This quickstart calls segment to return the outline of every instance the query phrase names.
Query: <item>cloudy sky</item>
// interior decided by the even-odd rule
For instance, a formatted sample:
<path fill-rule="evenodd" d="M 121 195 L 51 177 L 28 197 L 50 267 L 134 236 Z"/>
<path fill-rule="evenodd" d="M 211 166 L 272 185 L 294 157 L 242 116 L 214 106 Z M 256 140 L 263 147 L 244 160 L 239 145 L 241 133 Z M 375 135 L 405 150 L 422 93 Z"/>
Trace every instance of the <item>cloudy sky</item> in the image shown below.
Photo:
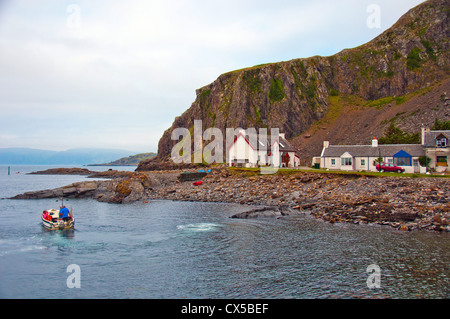
<path fill-rule="evenodd" d="M 0 147 L 27 147 L 56 150 L 64 150 L 77 147 L 117 148 L 138 152 L 156 151 L 158 141 L 164 131 L 171 126 L 175 117 L 184 112 L 195 99 L 195 90 L 214 81 L 220 74 L 237 69 L 267 63 L 319 55 L 327 56 L 366 43 L 394 24 L 399 17 L 423 0 L 320 0 L 314 1 L 292 0 L 135 0 L 131 1 L 101 0 L 39 0 L 0 0 Z"/>

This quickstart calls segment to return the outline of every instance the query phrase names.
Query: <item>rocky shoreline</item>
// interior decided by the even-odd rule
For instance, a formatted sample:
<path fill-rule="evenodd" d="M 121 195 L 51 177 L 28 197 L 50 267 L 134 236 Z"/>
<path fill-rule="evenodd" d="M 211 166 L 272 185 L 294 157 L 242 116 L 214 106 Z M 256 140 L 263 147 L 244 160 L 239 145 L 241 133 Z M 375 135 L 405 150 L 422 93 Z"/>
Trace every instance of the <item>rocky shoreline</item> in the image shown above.
<path fill-rule="evenodd" d="M 85 175 L 90 178 L 118 178 L 131 177 L 134 173 L 130 171 L 119 171 L 110 169 L 106 171 L 92 171 L 88 169 L 84 168 L 80 168 L 76 167 L 77 168 L 56 168 L 48 169 L 43 171 L 39 171 L 28 173 L 30 175 Z"/>
<path fill-rule="evenodd" d="M 387 176 L 379 176 L 299 171 L 285 174 L 281 171 L 274 175 L 260 175 L 255 172 L 234 170 L 223 167 L 215 168 L 202 179 L 203 185 L 194 186 L 192 181 L 180 181 L 179 176 L 184 172 L 179 170 L 142 172 L 127 172 L 123 175 L 110 173 L 113 179 L 85 181 L 55 189 L 23 193 L 12 198 L 17 199 L 32 199 L 62 197 L 75 198 L 93 198 L 99 201 L 119 204 L 160 199 L 183 201 L 227 202 L 249 205 L 249 210 L 231 217 L 238 218 L 277 217 L 290 215 L 307 214 L 330 223 L 344 222 L 358 224 L 370 223 L 390 226 L 403 231 L 421 230 L 442 231 L 450 231 L 450 180 L 446 178 Z"/>

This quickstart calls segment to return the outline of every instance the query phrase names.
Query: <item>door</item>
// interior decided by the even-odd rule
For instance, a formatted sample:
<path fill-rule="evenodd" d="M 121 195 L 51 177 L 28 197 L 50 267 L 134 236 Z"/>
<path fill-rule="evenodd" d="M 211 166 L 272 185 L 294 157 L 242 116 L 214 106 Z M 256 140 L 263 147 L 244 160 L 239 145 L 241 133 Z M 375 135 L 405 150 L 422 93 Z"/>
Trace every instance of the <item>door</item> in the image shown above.
<path fill-rule="evenodd" d="M 414 159 L 413 162 L 413 167 L 414 173 L 420 173 L 420 168 L 418 159 Z"/>

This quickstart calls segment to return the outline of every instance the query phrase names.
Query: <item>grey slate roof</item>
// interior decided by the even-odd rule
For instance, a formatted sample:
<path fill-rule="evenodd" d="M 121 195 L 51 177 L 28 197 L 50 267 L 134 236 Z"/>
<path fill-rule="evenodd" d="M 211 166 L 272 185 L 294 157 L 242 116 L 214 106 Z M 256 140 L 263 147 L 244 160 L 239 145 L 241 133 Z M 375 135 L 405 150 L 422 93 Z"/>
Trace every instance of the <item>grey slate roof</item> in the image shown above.
<path fill-rule="evenodd" d="M 442 134 L 448 139 L 450 139 L 450 131 L 448 130 L 437 130 L 435 131 L 425 132 L 424 141 L 426 143 L 424 143 L 426 147 L 436 147 L 436 138 L 441 134 Z"/>
<path fill-rule="evenodd" d="M 425 149 L 423 145 L 419 144 L 395 144 L 390 145 L 379 145 L 378 147 L 374 147 L 370 145 L 331 145 L 327 148 L 324 151 L 323 157 L 341 157 L 346 151 L 354 157 L 391 157 L 402 150 L 415 157 L 425 156 Z"/>

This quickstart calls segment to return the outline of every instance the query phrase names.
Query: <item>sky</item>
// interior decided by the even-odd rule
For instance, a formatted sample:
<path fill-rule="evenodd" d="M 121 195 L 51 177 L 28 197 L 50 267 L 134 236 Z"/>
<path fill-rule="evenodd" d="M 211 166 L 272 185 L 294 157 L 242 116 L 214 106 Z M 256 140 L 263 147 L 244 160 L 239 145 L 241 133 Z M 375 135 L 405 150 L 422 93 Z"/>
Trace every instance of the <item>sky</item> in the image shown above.
<path fill-rule="evenodd" d="M 211 83 L 223 73 L 260 64 L 308 57 L 316 55 L 326 56 L 366 43 L 390 27 L 406 12 L 423 1 L 419 0 L 318 0 L 314 1 L 292 0 L 269 1 L 265 0 L 130 0 L 126 1 L 106 0 L 39 0 L 0 0 L 0 148 L 21 147 L 56 150 L 84 147 L 124 149 L 138 153 L 157 151 L 157 144 L 164 131 L 195 101 L 195 90 Z"/>

